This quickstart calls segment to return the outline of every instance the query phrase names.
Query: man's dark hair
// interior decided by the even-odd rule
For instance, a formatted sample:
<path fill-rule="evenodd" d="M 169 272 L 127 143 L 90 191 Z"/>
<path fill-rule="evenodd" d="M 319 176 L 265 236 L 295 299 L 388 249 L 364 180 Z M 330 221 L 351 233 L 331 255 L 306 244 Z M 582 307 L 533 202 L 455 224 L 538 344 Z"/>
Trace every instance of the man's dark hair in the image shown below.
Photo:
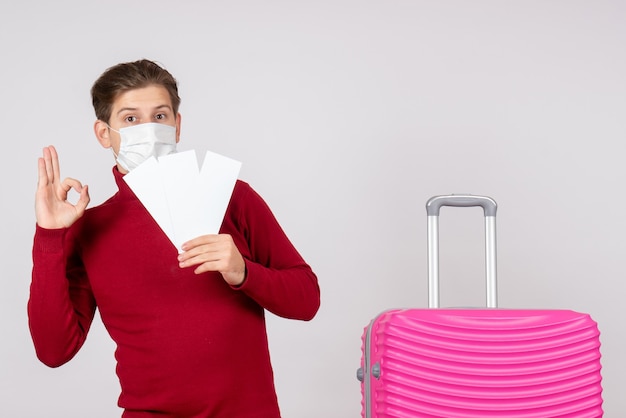
<path fill-rule="evenodd" d="M 168 92 L 171 99 L 174 114 L 177 114 L 180 103 L 180 99 L 178 92 L 177 82 L 173 76 L 161 66 L 150 60 L 143 59 L 134 62 L 122 63 L 109 68 L 96 80 L 91 89 L 92 102 L 96 115 L 98 119 L 108 123 L 110 118 L 113 104 L 118 95 L 130 90 L 156 85 L 157 86 L 163 86 Z"/>

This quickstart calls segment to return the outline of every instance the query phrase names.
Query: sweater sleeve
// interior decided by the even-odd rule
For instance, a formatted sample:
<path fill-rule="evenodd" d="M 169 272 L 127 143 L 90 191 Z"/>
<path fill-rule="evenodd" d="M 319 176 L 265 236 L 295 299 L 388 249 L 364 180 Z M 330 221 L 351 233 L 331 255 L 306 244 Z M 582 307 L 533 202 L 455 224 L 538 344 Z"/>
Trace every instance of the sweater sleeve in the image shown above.
<path fill-rule="evenodd" d="M 310 320 L 314 317 L 320 307 L 320 291 L 316 275 L 291 243 L 266 203 L 250 186 L 246 185 L 244 203 L 240 206 L 239 221 L 244 230 L 251 256 L 245 260 L 247 272 L 246 280 L 238 289 L 244 292 L 267 310 L 279 316 L 291 319 Z"/>
<path fill-rule="evenodd" d="M 74 249 L 73 240 L 68 239 L 68 229 L 46 229 L 36 226 L 33 248 L 33 266 L 28 309 L 29 326 L 37 357 L 45 364 L 51 367 L 57 367 L 72 359 L 84 343 L 95 313 L 96 305 L 85 271 Z"/>

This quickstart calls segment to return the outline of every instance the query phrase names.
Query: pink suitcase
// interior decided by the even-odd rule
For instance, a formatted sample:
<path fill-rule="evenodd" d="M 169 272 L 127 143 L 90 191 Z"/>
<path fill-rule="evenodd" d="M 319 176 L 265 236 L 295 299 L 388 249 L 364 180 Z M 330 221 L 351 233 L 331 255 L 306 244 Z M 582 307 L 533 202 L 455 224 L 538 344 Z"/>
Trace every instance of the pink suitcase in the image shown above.
<path fill-rule="evenodd" d="M 596 324 L 589 315 L 567 310 L 518 310 L 497 308 L 495 219 L 497 204 L 488 197 L 465 195 L 434 196 L 427 203 L 428 225 L 429 309 L 393 309 L 379 314 L 365 329 L 362 339 L 363 354 L 357 376 L 361 380 L 362 402 L 362 416 L 366 418 L 397 417 L 479 418 L 502 417 L 531 418 L 582 418 L 603 416 L 599 332 Z M 486 245 L 487 309 L 439 309 L 438 234 L 439 211 L 442 206 L 482 206 L 485 214 Z"/>

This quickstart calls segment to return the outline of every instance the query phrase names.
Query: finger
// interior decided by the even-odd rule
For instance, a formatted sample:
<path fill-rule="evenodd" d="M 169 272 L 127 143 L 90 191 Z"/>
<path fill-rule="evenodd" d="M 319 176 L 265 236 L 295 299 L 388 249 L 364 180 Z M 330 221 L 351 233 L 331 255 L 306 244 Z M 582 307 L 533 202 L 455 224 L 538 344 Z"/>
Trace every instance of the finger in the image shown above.
<path fill-rule="evenodd" d="M 209 262 L 201 264 L 195 269 L 194 270 L 194 274 L 199 274 L 211 271 L 218 271 L 218 268 L 212 262 Z"/>
<path fill-rule="evenodd" d="M 201 245 L 184 252 L 178 256 L 178 261 L 186 266 L 195 265 L 205 262 L 210 260 L 220 258 L 216 255 L 217 251 L 212 245 Z"/>
<path fill-rule="evenodd" d="M 86 184 L 81 190 L 79 199 L 76 204 L 76 206 L 77 212 L 79 216 L 83 216 L 82 215 L 86 209 L 90 199 L 88 191 L 88 187 Z"/>
<path fill-rule="evenodd" d="M 52 146 L 49 146 L 51 156 L 52 168 L 55 181 L 59 181 L 60 179 L 60 169 L 59 164 L 58 155 L 54 146 L 50 145 Z"/>
<path fill-rule="evenodd" d="M 51 154 L 50 147 L 45 147 L 43 150 L 43 160 L 44 160 L 47 179 L 47 182 L 50 183 L 54 182 L 54 175 L 52 163 L 52 159 Z"/>
<path fill-rule="evenodd" d="M 48 176 L 46 170 L 46 165 L 45 161 L 43 157 L 39 157 L 41 158 L 38 158 L 38 187 L 41 188 L 47 185 L 48 183 Z"/>
<path fill-rule="evenodd" d="M 72 188 L 79 193 L 82 191 L 82 184 L 78 181 L 74 179 L 70 178 L 66 178 L 60 183 L 58 188 L 56 189 L 56 193 L 59 199 L 63 201 L 67 200 L 68 193 Z"/>
<path fill-rule="evenodd" d="M 208 263 L 222 263 L 227 256 L 228 255 L 217 246 L 213 245 L 202 245 L 204 246 L 197 247 L 190 251 L 184 253 L 179 256 L 179 262 L 181 267 L 185 267 L 196 266 Z"/>
<path fill-rule="evenodd" d="M 224 263 L 220 260 L 210 260 L 200 263 L 196 263 L 188 267 L 195 266 L 197 267 L 193 270 L 195 274 L 199 274 L 207 272 L 217 272 L 221 271 L 224 267 Z"/>
<path fill-rule="evenodd" d="M 81 182 L 76 179 L 68 177 L 69 178 L 65 178 L 61 184 L 62 189 L 66 192 L 73 188 L 75 190 L 79 193 L 81 193 L 83 186 Z"/>
<path fill-rule="evenodd" d="M 179 267 L 182 268 L 186 268 L 200 265 L 206 262 L 206 260 L 205 260 L 200 257 L 194 257 L 183 259 L 182 260 L 179 256 Z"/>
<path fill-rule="evenodd" d="M 210 234 L 208 235 L 204 235 L 193 239 L 186 242 L 181 246 L 184 251 L 188 251 L 198 247 L 199 246 L 213 243 L 217 241 L 219 236 L 214 234 Z"/>

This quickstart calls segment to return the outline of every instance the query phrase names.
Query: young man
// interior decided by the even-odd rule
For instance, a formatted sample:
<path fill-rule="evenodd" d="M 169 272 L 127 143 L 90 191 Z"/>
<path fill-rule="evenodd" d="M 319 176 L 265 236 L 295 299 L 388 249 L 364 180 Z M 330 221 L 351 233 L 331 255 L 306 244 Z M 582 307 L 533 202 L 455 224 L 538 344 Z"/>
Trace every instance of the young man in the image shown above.
<path fill-rule="evenodd" d="M 237 181 L 219 234 L 198 237 L 184 244 L 180 255 L 123 179 L 124 175 L 150 156 L 172 153 L 179 138 L 181 120 L 176 80 L 167 71 L 151 61 L 143 60 L 110 67 L 92 86 L 92 98 L 97 118 L 94 129 L 101 146 L 112 149 L 117 161 L 112 171 L 119 191 L 102 205 L 88 209 L 88 188 L 75 179 L 61 179 L 58 158 L 54 146 L 46 147 L 38 163 L 39 176 L 36 197 L 36 230 L 34 239 L 32 283 L 28 307 L 30 331 L 39 360 L 53 368 L 68 362 L 84 343 L 97 307 L 106 328 L 116 344 L 117 373 L 122 387 L 118 403 L 125 418 L 157 416 L 162 417 L 279 418 L 264 321 L 264 309 L 286 318 L 311 320 L 319 309 L 320 295 L 316 276 L 289 241 L 264 201 L 245 182 Z M 81 195 L 75 205 L 66 200 L 71 188 Z"/>

